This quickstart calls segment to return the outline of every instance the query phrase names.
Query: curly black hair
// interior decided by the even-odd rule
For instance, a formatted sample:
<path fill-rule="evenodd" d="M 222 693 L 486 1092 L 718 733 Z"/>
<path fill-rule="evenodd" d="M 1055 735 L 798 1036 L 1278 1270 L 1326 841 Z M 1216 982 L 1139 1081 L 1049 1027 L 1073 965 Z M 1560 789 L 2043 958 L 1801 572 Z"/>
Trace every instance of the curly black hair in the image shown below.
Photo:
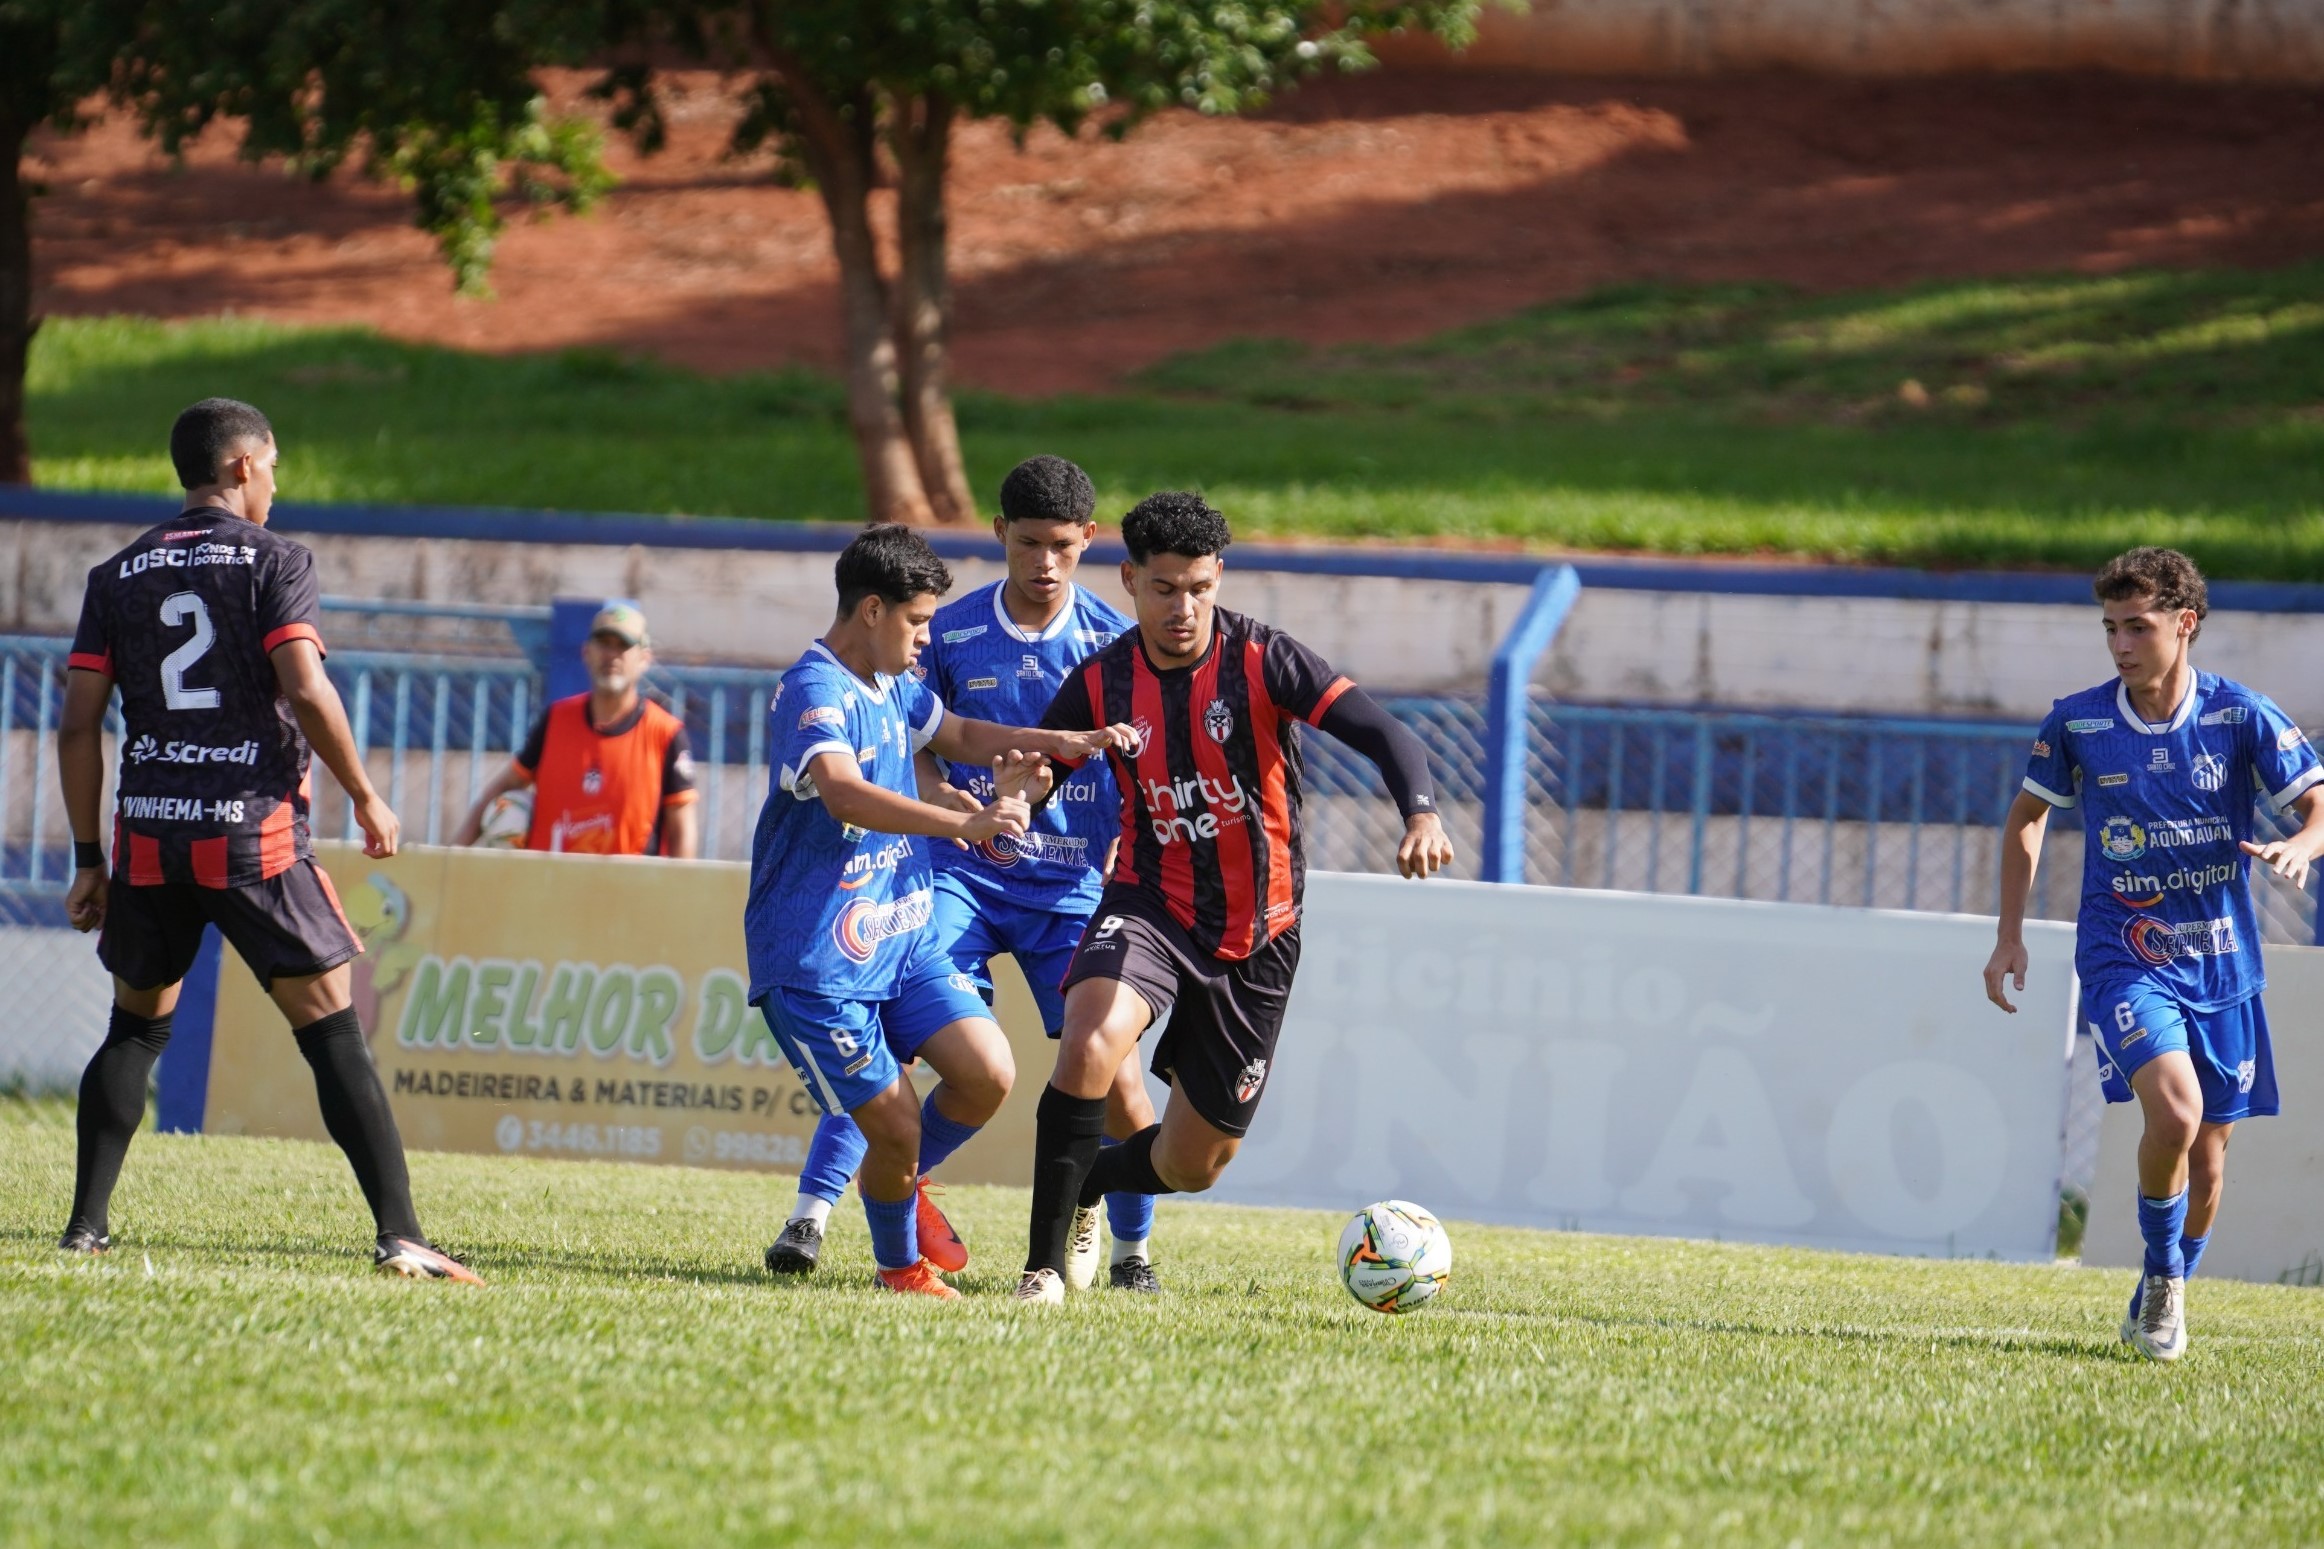
<path fill-rule="evenodd" d="M 1193 558 L 1222 554 L 1232 541 L 1226 518 L 1195 493 L 1180 491 L 1164 491 L 1149 495 L 1124 516 L 1121 525 L 1122 539 L 1133 561 L 1142 565 L 1159 552 Z"/>
<path fill-rule="evenodd" d="M 2168 612 L 2193 610 L 2198 618 L 2196 637 L 2208 612 L 2207 584 L 2198 567 L 2188 556 L 2174 549 L 2150 546 L 2131 549 L 2109 561 L 2094 578 L 2093 592 L 2101 603 L 2151 597 L 2153 609 Z"/>
<path fill-rule="evenodd" d="M 953 584 L 949 569 L 918 532 L 900 523 L 869 526 L 849 544 L 836 561 L 834 570 L 840 616 L 851 616 L 864 597 L 877 595 L 890 605 L 900 605 L 924 594 L 944 595 Z"/>
<path fill-rule="evenodd" d="M 214 483 L 222 465 L 230 459 L 262 447 L 274 436 L 269 422 L 261 412 L 247 403 L 215 396 L 198 402 L 183 411 L 173 425 L 169 441 L 172 463 L 184 489 L 197 489 Z"/>
<path fill-rule="evenodd" d="M 1043 453 L 1020 463 L 1005 478 L 1000 489 L 1000 509 L 1004 521 L 1022 520 L 1084 524 L 1090 521 L 1096 505 L 1096 491 L 1087 473 L 1072 461 Z"/>

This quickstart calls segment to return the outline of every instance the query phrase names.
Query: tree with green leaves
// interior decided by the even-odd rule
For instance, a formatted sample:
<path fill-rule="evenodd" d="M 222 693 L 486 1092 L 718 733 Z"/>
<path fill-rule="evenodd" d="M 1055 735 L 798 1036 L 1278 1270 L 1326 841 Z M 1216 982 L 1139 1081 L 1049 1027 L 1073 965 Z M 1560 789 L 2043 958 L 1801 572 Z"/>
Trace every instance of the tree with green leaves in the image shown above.
<path fill-rule="evenodd" d="M 967 522 L 975 517 L 950 396 L 946 181 L 955 129 L 963 120 L 1002 119 L 1021 133 L 1044 121 L 1070 134 L 1092 123 L 1117 139 L 1160 110 L 1182 106 L 1207 114 L 1244 113 L 1315 73 L 1368 66 L 1367 39 L 1389 31 L 1424 30 L 1457 47 L 1470 39 L 1479 0 L 696 0 L 610 0 L 605 41 L 619 58 L 666 60 L 679 55 L 740 74 L 749 103 L 732 140 L 737 152 L 773 152 L 786 172 L 812 182 L 828 214 L 840 281 L 848 405 L 871 517 L 880 520 Z M 616 65 L 598 87 L 615 105 L 615 121 L 649 151 L 662 142 L 662 123 L 650 64 Z M 897 258 L 892 274 L 882 267 L 871 214 L 872 192 L 885 182 L 896 189 Z"/>
<path fill-rule="evenodd" d="M 533 75 L 542 64 L 577 61 L 599 38 L 606 19 L 597 9 L 536 0 L 199 0 L 0 0 L 0 482 L 29 482 L 31 457 L 24 422 L 24 379 L 33 330 L 31 256 L 32 197 L 23 169 L 29 137 L 44 125 L 65 134 L 85 127 L 94 108 L 107 103 L 132 115 L 143 132 L 173 156 L 220 118 L 239 121 L 245 157 L 279 157 L 316 180 L 353 161 L 368 176 L 394 180 L 413 193 L 418 223 L 433 234 L 460 285 L 481 287 L 508 198 L 584 209 L 609 187 L 596 129 L 584 121 L 548 119 Z"/>

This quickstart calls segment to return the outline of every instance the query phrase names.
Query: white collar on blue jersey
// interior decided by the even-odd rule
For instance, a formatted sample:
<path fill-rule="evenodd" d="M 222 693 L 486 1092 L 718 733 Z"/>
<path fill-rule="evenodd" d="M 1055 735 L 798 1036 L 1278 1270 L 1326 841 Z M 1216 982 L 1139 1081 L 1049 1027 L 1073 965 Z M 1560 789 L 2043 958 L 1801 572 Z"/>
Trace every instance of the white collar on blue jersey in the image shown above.
<path fill-rule="evenodd" d="M 875 673 L 870 681 L 865 680 L 843 661 L 837 657 L 820 638 L 810 644 L 807 654 L 818 654 L 845 673 L 854 682 L 861 686 L 869 699 L 884 704 L 889 679 L 886 674 Z"/>
<path fill-rule="evenodd" d="M 1014 639 L 1024 642 L 1040 642 L 1058 637 L 1069 629 L 1078 606 L 1081 591 L 1076 583 L 1067 582 L 1067 595 L 1065 605 L 1051 622 L 1039 633 L 1028 632 L 1016 623 L 1007 610 L 1004 599 L 1006 579 L 994 584 L 992 590 L 994 612 L 1001 628 Z"/>
<path fill-rule="evenodd" d="M 2193 676 L 2189 687 L 2169 721 L 2159 724 L 2146 722 L 2136 711 L 2124 685 L 2118 679 L 2117 688 L 2118 709 L 2131 729 L 2153 735 L 2160 735 L 2180 729 L 2193 713 L 2200 679 L 2199 674 Z"/>

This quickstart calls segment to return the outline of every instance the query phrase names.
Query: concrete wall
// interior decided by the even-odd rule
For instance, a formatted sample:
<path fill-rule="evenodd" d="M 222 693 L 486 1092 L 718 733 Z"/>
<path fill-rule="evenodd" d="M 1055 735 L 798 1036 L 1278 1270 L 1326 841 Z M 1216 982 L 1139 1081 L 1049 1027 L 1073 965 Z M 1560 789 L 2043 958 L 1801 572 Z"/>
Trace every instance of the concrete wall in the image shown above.
<path fill-rule="evenodd" d="M 1587 73 L 1664 75 L 1779 68 L 1866 75 L 1915 75 L 1954 72 L 2102 69 L 2191 79 L 2293 82 L 2324 82 L 2324 7 L 2311 0 L 1534 0 L 1526 15 L 1487 9 L 1477 44 L 1457 61 L 1461 66 Z M 1451 63 L 1439 48 L 1407 43 L 1382 51 L 1399 63 Z"/>
<path fill-rule="evenodd" d="M 1543 686 L 1567 700 L 1828 710 L 2037 721 L 2056 697 L 2110 674 L 2094 605 L 1776 594 L 1698 589 L 1715 567 L 1670 567 L 1671 590 L 1630 574 L 1617 586 L 1589 583 L 1539 676 Z M 299 533 L 316 551 L 328 591 L 363 597 L 535 605 L 557 595 L 628 595 L 642 600 L 663 651 L 675 656 L 742 662 L 786 663 L 830 622 L 830 553 L 820 552 Z M 1526 603 L 1526 585 L 1402 576 L 1325 574 L 1265 568 L 1267 555 L 1231 553 L 1227 603 L 1282 625 L 1376 690 L 1471 693 L 1483 687 L 1494 649 Z M 131 540 L 138 528 L 104 523 L 0 519 L 0 630 L 68 634 L 75 623 L 86 570 Z M 2307 726 L 2324 725 L 2324 613 L 2221 610 L 2208 621 L 2198 660 L 2207 668 L 2263 687 Z M 960 589 L 996 578 L 997 562 L 953 559 Z M 1105 596 L 1117 596 L 1110 566 L 1093 566 L 1085 578 Z"/>

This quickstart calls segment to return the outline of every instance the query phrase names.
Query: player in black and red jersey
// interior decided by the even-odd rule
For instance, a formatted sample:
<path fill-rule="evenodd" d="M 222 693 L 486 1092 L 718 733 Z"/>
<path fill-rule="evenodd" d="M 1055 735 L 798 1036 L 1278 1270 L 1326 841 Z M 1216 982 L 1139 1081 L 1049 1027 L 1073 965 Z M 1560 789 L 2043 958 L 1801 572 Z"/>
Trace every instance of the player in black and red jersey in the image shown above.
<path fill-rule="evenodd" d="M 1122 829 L 1114 871 L 1066 975 L 1065 1026 L 1054 1073 L 1039 1102 L 1029 1251 L 1018 1299 L 1052 1304 L 1091 1279 L 1097 1249 L 1096 1206 L 1108 1192 L 1174 1193 L 1207 1190 L 1237 1150 L 1261 1099 L 1298 958 L 1303 866 L 1299 723 L 1319 726 L 1377 764 L 1407 824 L 1397 863 L 1404 876 L 1427 877 L 1451 861 L 1423 744 L 1363 691 L 1290 636 L 1215 604 L 1229 528 L 1223 516 L 1193 494 L 1166 492 L 1145 499 L 1121 523 L 1137 626 L 1082 663 L 1053 699 L 1042 725 L 1083 731 L 1126 722 L 1140 735 L 1133 749 L 1107 752 L 1122 798 Z M 1167 1015 L 1170 1023 L 1152 1055 L 1152 1069 L 1174 1087 L 1161 1121 L 1100 1156 L 1106 1094 L 1116 1072 L 1152 1023 Z"/>
<path fill-rule="evenodd" d="M 396 853 L 399 822 L 369 781 L 337 693 L 324 673 L 314 558 L 304 546 L 268 531 L 278 453 L 268 420 L 246 403 L 208 398 L 177 418 L 169 444 L 187 508 L 91 571 L 70 658 L 57 752 L 77 866 L 66 909 L 75 929 L 101 929 L 99 956 L 116 984 L 109 1031 L 80 1085 L 76 1190 L 62 1250 L 101 1253 L 109 1247 L 107 1207 L 127 1149 L 145 1111 L 148 1075 L 168 1039 L 179 990 L 209 924 L 216 924 L 286 1016 L 314 1076 L 327 1130 L 347 1155 L 376 1220 L 375 1266 L 406 1277 L 476 1281 L 469 1270 L 428 1243 L 415 1216 L 401 1141 L 351 1000 L 349 963 L 362 950 L 312 852 L 307 813 L 310 746 L 349 793 L 371 857 Z M 124 727 L 110 870 L 99 838 L 104 774 L 103 715 L 117 685 Z"/>

